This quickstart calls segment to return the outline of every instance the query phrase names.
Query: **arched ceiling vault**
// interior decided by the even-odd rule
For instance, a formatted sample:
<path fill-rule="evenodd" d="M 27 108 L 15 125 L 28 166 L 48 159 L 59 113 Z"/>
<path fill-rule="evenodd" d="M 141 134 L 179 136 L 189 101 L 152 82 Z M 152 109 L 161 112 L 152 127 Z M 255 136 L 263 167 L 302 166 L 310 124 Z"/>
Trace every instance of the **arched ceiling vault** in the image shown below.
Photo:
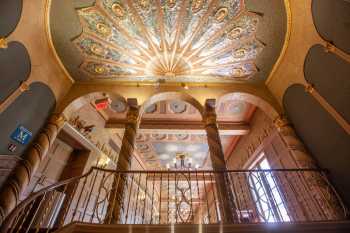
<path fill-rule="evenodd" d="M 286 16 L 283 0 L 141 0 L 137 1 L 125 0 L 95 0 L 65 1 L 51 0 L 50 24 L 52 37 L 55 48 L 65 67 L 73 78 L 78 81 L 152 82 L 192 82 L 203 83 L 254 82 L 263 83 L 266 79 L 278 57 L 284 41 Z"/>

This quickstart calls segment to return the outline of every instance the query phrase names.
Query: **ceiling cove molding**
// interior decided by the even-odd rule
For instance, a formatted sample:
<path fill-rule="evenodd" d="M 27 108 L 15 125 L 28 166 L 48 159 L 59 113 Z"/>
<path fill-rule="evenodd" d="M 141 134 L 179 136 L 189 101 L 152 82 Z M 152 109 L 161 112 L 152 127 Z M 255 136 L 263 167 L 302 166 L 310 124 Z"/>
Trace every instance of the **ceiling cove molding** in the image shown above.
<path fill-rule="evenodd" d="M 66 78 L 73 84 L 75 83 L 75 81 L 65 67 L 62 62 L 58 55 L 53 42 L 51 33 L 50 22 L 50 14 L 51 4 L 52 0 L 46 0 L 45 3 L 44 21 L 45 25 L 44 25 L 46 37 L 47 39 L 48 45 L 54 56 L 60 68 L 63 72 L 64 73 Z"/>
<path fill-rule="evenodd" d="M 268 85 L 275 77 L 275 73 L 279 67 L 282 61 L 285 56 L 291 38 L 292 20 L 292 14 L 290 2 L 292 0 L 284 0 L 285 4 L 284 3 L 287 16 L 286 27 L 286 31 L 284 43 L 279 57 L 273 67 L 272 71 L 271 71 L 269 76 L 265 82 L 265 85 Z"/>

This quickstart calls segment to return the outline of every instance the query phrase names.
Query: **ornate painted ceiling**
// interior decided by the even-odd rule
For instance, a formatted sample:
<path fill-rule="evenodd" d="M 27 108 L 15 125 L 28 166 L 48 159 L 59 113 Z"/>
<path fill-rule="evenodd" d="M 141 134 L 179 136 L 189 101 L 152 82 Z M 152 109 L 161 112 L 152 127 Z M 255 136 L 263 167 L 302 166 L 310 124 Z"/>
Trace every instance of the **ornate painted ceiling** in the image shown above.
<path fill-rule="evenodd" d="M 260 10 L 261 2 L 269 2 L 262 0 L 258 4 L 251 0 L 140 0 L 136 1 L 126 0 L 93 0 L 72 1 L 64 3 L 53 0 L 51 11 L 51 30 L 55 47 L 64 64 L 74 79 L 104 81 L 108 80 L 140 82 L 144 81 L 189 82 L 232 82 L 248 80 L 257 75 L 262 68 L 259 59 L 261 53 L 270 53 L 272 38 L 264 38 L 263 30 L 270 30 L 277 34 L 270 24 L 271 29 L 267 29 L 264 20 L 274 18 L 269 15 L 265 16 L 263 12 L 254 13 L 254 7 Z M 59 11 L 63 12 L 71 22 L 63 28 L 59 21 Z M 269 59 L 276 60 L 277 54 L 273 54 Z M 277 50 L 281 43 L 279 39 L 276 44 Z M 281 0 L 270 0 L 275 3 Z M 280 27 L 280 22 L 275 24 Z"/>

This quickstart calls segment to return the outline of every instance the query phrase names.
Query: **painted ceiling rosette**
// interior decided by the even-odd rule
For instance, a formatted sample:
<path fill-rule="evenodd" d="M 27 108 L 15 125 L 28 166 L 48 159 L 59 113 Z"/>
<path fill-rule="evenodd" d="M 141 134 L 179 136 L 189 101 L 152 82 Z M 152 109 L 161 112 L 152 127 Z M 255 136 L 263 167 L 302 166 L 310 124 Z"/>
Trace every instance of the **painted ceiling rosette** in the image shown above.
<path fill-rule="evenodd" d="M 214 81 L 232 81 L 249 79 L 257 70 L 255 60 L 263 48 L 263 44 L 256 39 L 256 32 L 260 16 L 245 9 L 244 0 L 137 0 L 97 0 L 93 6 L 77 10 L 83 29 L 83 33 L 73 41 L 82 53 L 84 60 L 80 68 L 93 79 L 103 79 L 139 81 L 157 81 L 161 79 L 178 82 L 183 81 L 199 82 Z"/>

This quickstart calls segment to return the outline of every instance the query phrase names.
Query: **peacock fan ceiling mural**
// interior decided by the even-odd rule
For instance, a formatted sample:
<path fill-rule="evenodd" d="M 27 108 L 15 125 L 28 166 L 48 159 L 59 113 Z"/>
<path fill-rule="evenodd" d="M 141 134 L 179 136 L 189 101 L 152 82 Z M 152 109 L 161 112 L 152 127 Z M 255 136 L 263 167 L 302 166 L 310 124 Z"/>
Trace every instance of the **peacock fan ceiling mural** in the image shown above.
<path fill-rule="evenodd" d="M 244 0 L 140 0 L 136 1 L 128 0 L 97 0 L 92 6 L 76 9 L 83 31 L 78 37 L 72 40 L 74 44 L 81 52 L 83 61 L 79 68 L 84 73 L 92 79 L 114 79 L 138 81 L 156 81 L 160 79 L 167 81 L 183 81 L 190 80 L 196 82 L 229 81 L 247 80 L 257 71 L 255 60 L 265 46 L 255 37 L 260 17 L 258 14 L 246 10 Z"/>

